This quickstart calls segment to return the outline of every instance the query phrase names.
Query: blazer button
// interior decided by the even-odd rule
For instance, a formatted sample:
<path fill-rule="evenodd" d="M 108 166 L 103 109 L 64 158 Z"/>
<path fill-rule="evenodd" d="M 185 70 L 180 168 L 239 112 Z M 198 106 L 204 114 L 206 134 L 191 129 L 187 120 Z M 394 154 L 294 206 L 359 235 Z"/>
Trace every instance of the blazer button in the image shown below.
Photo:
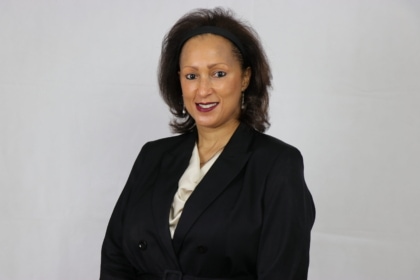
<path fill-rule="evenodd" d="M 138 245 L 139 249 L 142 250 L 146 250 L 147 248 L 147 242 L 145 240 L 141 240 Z"/>
<path fill-rule="evenodd" d="M 199 246 L 196 248 L 198 253 L 203 254 L 207 252 L 207 247 L 203 246 Z"/>

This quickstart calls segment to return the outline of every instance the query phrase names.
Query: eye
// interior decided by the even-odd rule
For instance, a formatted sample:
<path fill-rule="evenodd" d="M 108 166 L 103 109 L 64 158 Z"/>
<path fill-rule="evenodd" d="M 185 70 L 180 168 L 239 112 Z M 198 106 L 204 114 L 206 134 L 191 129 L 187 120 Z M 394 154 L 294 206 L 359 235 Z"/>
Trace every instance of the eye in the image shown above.
<path fill-rule="evenodd" d="M 218 71 L 214 73 L 214 76 L 218 78 L 220 78 L 226 76 L 227 73 L 223 71 Z"/>
<path fill-rule="evenodd" d="M 187 80 L 192 80 L 196 78 L 196 75 L 194 74 L 189 74 L 185 75 L 185 76 Z"/>

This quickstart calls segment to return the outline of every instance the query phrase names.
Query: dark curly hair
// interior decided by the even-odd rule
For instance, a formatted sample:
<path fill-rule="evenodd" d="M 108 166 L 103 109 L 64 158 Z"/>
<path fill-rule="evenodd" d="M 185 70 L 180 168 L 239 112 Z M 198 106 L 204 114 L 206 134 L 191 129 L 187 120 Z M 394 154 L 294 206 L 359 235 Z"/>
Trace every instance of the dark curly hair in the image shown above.
<path fill-rule="evenodd" d="M 264 51 L 262 47 L 257 34 L 252 27 L 243 21 L 237 19 L 232 11 L 218 7 L 213 9 L 199 9 L 191 11 L 179 19 L 166 35 L 163 40 L 160 60 L 158 72 L 158 80 L 161 96 L 169 107 L 174 117 L 170 124 L 174 133 L 183 133 L 191 131 L 195 126 L 195 121 L 191 116 L 183 114 L 183 103 L 181 86 L 178 73 L 179 66 L 180 46 L 186 34 L 192 30 L 202 26 L 213 26 L 222 28 L 228 30 L 238 38 L 243 45 L 245 54 L 243 54 L 232 44 L 234 49 L 233 54 L 237 56 L 244 70 L 249 66 L 251 69 L 251 76 L 249 85 L 244 93 L 244 108 L 241 110 L 240 121 L 247 124 L 257 130 L 263 132 L 268 128 L 270 124 L 268 118 L 269 95 L 268 91 L 271 86 L 271 71 Z M 246 54 L 246 58 L 241 56 Z"/>

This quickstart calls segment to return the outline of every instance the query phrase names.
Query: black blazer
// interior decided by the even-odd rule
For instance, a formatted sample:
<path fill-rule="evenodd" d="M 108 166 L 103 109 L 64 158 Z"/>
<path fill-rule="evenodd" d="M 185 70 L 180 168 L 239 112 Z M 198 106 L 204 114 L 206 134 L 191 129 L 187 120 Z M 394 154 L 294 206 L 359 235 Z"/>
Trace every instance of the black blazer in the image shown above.
<path fill-rule="evenodd" d="M 300 152 L 295 148 L 279 140 L 252 129 L 241 123 L 222 153 L 188 199 L 172 240 L 169 231 L 169 212 L 180 178 L 188 165 L 197 136 L 194 132 L 150 142 L 144 145 L 134 165 L 125 187 L 116 205 L 108 226 L 102 248 L 101 271 L 100 279 L 234 279 L 262 279 L 266 280 L 307 279 L 309 260 L 310 233 L 315 217 L 315 210 L 312 198 L 304 181 L 303 162 Z"/>

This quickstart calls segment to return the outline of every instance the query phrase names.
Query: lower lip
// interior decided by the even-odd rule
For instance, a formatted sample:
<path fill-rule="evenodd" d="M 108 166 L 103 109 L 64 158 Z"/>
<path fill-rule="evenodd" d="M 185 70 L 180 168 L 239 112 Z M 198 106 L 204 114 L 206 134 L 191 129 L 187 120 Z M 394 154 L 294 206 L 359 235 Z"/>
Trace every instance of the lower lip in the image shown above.
<path fill-rule="evenodd" d="M 215 105 L 208 108 L 204 108 L 200 106 L 197 103 L 196 106 L 197 110 L 200 112 L 209 112 L 216 108 L 218 104 L 217 102 Z"/>

